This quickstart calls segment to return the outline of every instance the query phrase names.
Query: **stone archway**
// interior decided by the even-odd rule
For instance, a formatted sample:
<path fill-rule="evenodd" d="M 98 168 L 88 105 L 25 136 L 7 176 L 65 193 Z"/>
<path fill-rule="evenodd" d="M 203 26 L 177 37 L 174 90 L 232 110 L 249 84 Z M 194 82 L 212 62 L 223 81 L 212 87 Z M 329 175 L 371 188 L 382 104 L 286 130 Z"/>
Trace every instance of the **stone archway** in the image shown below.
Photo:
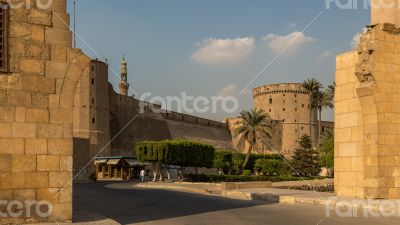
<path fill-rule="evenodd" d="M 71 184 L 73 168 L 73 149 L 74 99 L 79 81 L 83 79 L 87 74 L 90 59 L 78 49 L 72 49 L 72 35 L 65 23 L 69 18 L 66 11 L 66 0 L 56 0 L 48 9 L 39 9 L 34 5 L 30 8 L 10 9 L 9 44 L 10 53 L 9 57 L 10 65 L 8 73 L 0 73 L 0 199 L 25 201 L 30 200 L 40 201 L 45 200 L 51 203 L 53 210 L 51 218 L 58 222 L 72 221 L 72 195 Z M 47 219 L 23 216 L 16 218 L 0 218 L 0 224 L 17 223 L 32 223 Z"/>

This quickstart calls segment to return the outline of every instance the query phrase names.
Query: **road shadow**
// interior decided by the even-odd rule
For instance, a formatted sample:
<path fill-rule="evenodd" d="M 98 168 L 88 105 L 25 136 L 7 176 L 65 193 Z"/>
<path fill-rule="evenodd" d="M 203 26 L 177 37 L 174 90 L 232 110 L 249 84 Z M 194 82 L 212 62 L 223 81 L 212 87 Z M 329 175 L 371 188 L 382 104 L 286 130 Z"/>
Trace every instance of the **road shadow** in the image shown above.
<path fill-rule="evenodd" d="M 74 213 L 85 212 L 89 212 L 103 216 L 114 220 L 122 224 L 128 224 L 173 218 L 224 210 L 252 207 L 252 206 L 271 204 L 263 201 L 253 201 L 229 199 L 216 196 L 211 196 L 165 190 L 133 188 L 133 183 L 120 182 L 111 184 L 112 188 L 106 187 L 111 183 L 102 183 L 74 184 Z M 82 218 L 79 222 L 90 222 Z"/>

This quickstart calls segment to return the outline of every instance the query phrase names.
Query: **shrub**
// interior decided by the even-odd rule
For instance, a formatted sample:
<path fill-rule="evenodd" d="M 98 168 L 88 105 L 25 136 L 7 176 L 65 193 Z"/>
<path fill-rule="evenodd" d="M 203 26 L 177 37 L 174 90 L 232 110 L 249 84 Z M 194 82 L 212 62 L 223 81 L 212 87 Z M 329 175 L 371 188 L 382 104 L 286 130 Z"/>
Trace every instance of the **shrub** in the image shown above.
<path fill-rule="evenodd" d="M 261 170 L 264 174 L 265 175 L 270 175 L 268 176 L 275 175 L 288 175 L 288 167 L 286 163 L 282 160 L 272 159 L 265 159 L 259 158 L 261 159 L 257 159 L 255 163 L 255 168 L 257 168 Z"/>
<path fill-rule="evenodd" d="M 217 152 L 216 153 L 216 157 L 214 161 L 214 168 L 223 169 L 228 167 L 228 164 L 231 171 L 234 174 L 239 174 L 239 170 L 240 171 L 244 161 L 246 154 L 233 152 L 234 151 L 219 151 Z M 283 156 L 278 154 L 267 154 L 263 155 L 251 154 L 249 160 L 245 169 L 248 170 L 254 170 L 255 168 L 256 161 L 259 159 L 274 160 L 283 161 Z"/>
<path fill-rule="evenodd" d="M 251 170 L 244 170 L 243 172 L 243 176 L 251 176 L 252 172 Z"/>
<path fill-rule="evenodd" d="M 225 172 L 229 171 L 232 167 L 232 153 L 228 151 L 217 151 L 214 158 L 213 165 L 214 168 L 221 169 Z"/>
<path fill-rule="evenodd" d="M 301 180 L 303 179 L 299 177 L 281 176 L 251 176 L 229 175 L 222 175 L 202 174 L 189 174 L 188 177 L 190 182 L 207 182 L 211 183 L 230 182 L 245 182 L 266 181 L 277 182 L 286 181 L 296 181 Z M 308 178 L 306 179 L 310 179 L 312 178 Z"/>

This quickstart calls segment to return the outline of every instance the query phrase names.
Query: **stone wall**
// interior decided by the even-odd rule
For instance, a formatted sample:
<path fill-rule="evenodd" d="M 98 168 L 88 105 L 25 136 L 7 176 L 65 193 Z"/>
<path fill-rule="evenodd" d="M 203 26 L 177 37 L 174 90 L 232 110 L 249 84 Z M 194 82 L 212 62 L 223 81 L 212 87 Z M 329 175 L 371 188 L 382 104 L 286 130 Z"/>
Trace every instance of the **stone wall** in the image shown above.
<path fill-rule="evenodd" d="M 0 193 L 1 199 L 10 200 L 46 200 L 51 203 L 54 211 L 51 217 L 57 221 L 72 221 L 72 188 L 71 184 L 72 174 L 74 103 L 76 88 L 82 77 L 87 74 L 89 59 L 78 49 L 71 49 L 71 33 L 65 23 L 69 24 L 69 17 L 66 12 L 66 0 L 56 0 L 48 9 L 37 9 L 34 1 L 30 1 L 33 8 L 10 9 L 9 37 L 10 59 L 9 73 L 0 73 Z M 33 222 L 43 220 L 54 222 L 49 218 L 30 217 L 23 215 L 18 218 L 0 218 L 0 224 Z"/>
<path fill-rule="evenodd" d="M 400 198 L 400 149 L 399 145 L 400 129 L 400 88 L 399 84 L 400 66 L 400 30 L 391 24 L 380 24 L 369 27 L 367 32 L 363 34 L 357 50 L 337 56 L 337 65 L 336 80 L 337 84 L 335 106 L 335 190 L 339 196 L 345 196 L 377 199 Z"/>
<path fill-rule="evenodd" d="M 170 139 L 177 139 L 181 138 L 198 141 L 212 145 L 217 148 L 233 149 L 231 136 L 228 128 L 225 123 L 210 120 L 180 113 L 176 112 L 162 110 L 155 113 L 153 109 L 159 109 L 159 106 L 138 100 L 133 97 L 120 95 L 114 92 L 111 86 L 109 86 L 110 110 L 110 131 L 111 137 L 117 137 L 111 142 L 112 155 L 135 156 L 135 143 L 141 141 L 156 141 Z M 134 117 L 135 119 L 121 132 L 120 132 Z M 140 111 L 143 107 L 143 113 Z"/>

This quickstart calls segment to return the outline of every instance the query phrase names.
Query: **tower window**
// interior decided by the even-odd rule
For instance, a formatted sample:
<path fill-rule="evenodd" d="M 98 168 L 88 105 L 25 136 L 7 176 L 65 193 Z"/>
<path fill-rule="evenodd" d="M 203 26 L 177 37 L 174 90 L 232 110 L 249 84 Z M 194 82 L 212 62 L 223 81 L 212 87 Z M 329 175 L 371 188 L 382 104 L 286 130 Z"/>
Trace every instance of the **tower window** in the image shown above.
<path fill-rule="evenodd" d="M 9 13 L 8 4 L 5 2 L 0 2 L 0 29 L 1 27 L 0 36 L 0 72 L 8 72 L 8 29 Z"/>
<path fill-rule="evenodd" d="M 96 120 L 95 118 L 92 118 L 92 122 L 93 124 L 97 121 Z"/>
<path fill-rule="evenodd" d="M 272 98 L 269 99 L 269 104 L 272 104 Z"/>
<path fill-rule="evenodd" d="M 302 108 L 306 107 L 304 106 L 306 105 L 302 104 Z"/>
<path fill-rule="evenodd" d="M 285 111 L 285 108 L 283 108 L 283 111 Z"/>
<path fill-rule="evenodd" d="M 94 82 L 94 78 L 92 78 L 91 83 L 93 86 Z"/>

